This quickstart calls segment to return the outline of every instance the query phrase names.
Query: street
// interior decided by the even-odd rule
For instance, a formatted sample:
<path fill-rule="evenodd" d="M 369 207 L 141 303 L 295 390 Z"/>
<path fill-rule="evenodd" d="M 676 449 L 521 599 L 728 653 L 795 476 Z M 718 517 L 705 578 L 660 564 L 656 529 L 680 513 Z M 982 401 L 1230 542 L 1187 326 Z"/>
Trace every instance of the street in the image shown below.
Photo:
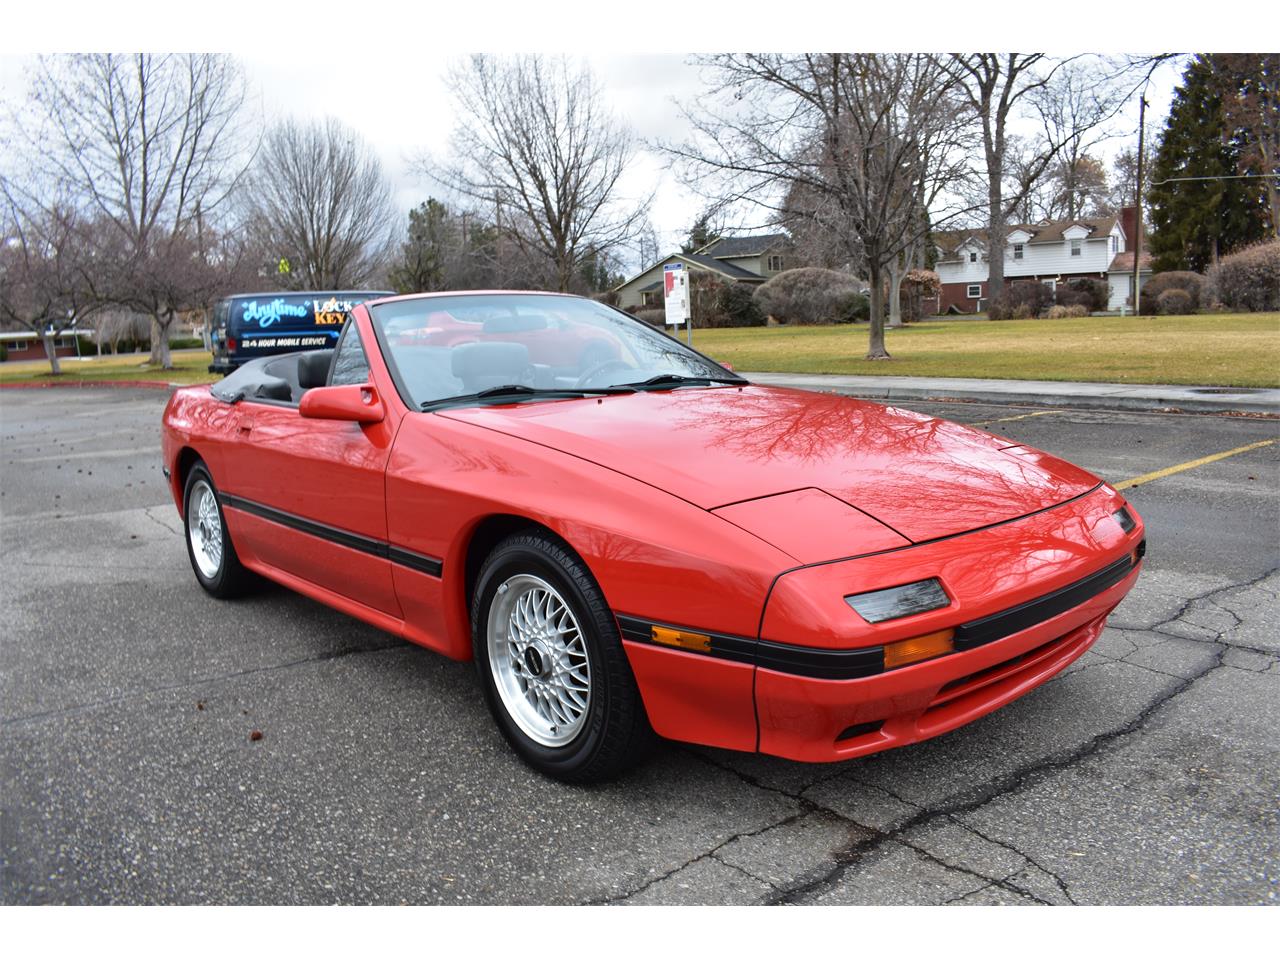
<path fill-rule="evenodd" d="M 634 774 L 604 787 L 568 787 L 531 773 L 507 747 L 485 709 L 471 664 L 451 662 L 274 585 L 243 601 L 217 602 L 197 587 L 159 461 L 160 389 L 3 390 L 0 409 L 0 903 L 385 903 L 1256 904 L 1280 901 L 1280 458 L 1280 442 L 1165 474 L 1124 490 L 1149 525 L 1146 570 L 1093 649 L 1050 683 L 974 724 L 919 745 L 827 767 L 666 743 Z M 981 427 L 1054 453 L 1118 483 L 1280 437 L 1280 420 L 910 401 L 901 406 Z"/>

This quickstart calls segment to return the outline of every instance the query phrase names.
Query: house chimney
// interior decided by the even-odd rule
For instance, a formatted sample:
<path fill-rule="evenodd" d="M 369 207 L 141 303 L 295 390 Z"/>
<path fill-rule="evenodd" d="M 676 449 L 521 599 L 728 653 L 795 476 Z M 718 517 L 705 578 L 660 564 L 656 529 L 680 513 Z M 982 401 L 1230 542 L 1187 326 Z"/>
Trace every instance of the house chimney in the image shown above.
<path fill-rule="evenodd" d="M 1119 214 L 1121 227 L 1125 236 L 1125 250 L 1133 250 L 1136 243 L 1136 216 L 1137 210 L 1136 206 L 1126 206 L 1121 209 Z"/>

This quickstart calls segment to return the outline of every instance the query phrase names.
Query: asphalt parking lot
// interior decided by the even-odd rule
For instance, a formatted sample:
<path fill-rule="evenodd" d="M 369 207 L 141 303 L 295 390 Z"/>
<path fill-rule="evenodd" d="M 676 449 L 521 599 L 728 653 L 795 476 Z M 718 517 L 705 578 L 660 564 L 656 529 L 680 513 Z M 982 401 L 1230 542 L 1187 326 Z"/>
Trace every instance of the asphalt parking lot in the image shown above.
<path fill-rule="evenodd" d="M 234 604 L 212 600 L 197 587 L 159 465 L 160 390 L 4 390 L 0 409 L 0 903 L 962 903 L 1275 903 L 1280 896 L 1280 442 L 1142 483 L 1126 491 L 1148 522 L 1148 567 L 1099 643 L 1061 676 L 986 719 L 918 746 L 823 767 L 667 743 L 636 773 L 607 787 L 570 788 L 532 774 L 506 747 L 483 706 L 470 664 L 452 663 L 275 586 Z M 1280 436 L 1277 420 L 910 402 L 911 408 L 975 424 L 1053 452 L 1118 482 Z"/>

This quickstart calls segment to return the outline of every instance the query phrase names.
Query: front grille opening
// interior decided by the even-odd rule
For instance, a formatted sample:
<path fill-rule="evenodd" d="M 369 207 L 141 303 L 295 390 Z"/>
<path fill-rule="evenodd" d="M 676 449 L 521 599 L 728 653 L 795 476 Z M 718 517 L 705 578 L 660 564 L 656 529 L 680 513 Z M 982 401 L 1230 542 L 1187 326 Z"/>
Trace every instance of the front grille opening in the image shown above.
<path fill-rule="evenodd" d="M 1061 642 L 1065 637 L 1058 637 L 1022 654 L 984 669 L 948 682 L 939 689 L 939 695 L 995 674 L 1017 666 L 1028 660 L 1033 658 L 1050 647 Z"/>
<path fill-rule="evenodd" d="M 885 720 L 878 720 L 854 725 L 847 728 L 837 735 L 836 742 L 839 742 L 879 731 Z"/>

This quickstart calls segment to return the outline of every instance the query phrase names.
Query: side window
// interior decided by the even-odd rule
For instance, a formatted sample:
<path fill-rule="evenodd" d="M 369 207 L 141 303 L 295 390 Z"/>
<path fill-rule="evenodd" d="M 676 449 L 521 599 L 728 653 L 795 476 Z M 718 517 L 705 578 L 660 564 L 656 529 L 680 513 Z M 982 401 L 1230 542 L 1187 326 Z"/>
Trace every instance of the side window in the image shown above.
<path fill-rule="evenodd" d="M 349 319 L 342 333 L 335 357 L 330 380 L 331 385 L 365 384 L 369 379 L 369 366 L 363 349 L 355 322 Z"/>

